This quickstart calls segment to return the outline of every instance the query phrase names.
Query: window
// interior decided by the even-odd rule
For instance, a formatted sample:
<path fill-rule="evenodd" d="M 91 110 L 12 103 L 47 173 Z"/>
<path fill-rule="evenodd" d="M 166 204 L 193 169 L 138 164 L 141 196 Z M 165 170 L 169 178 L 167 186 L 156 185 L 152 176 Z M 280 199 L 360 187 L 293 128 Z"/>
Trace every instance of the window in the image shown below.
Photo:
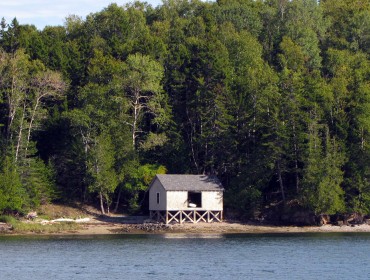
<path fill-rule="evenodd" d="M 189 191 L 188 194 L 188 207 L 191 208 L 201 208 L 202 206 L 202 193 L 200 192 L 193 192 Z"/>
<path fill-rule="evenodd" d="M 160 194 L 158 191 L 156 194 L 156 198 L 157 204 L 160 204 Z"/>

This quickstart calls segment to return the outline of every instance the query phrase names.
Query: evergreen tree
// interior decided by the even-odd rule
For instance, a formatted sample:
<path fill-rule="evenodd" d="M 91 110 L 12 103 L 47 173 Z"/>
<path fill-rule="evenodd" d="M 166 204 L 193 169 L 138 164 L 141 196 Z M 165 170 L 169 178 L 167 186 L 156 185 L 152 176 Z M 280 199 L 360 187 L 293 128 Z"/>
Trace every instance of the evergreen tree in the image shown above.
<path fill-rule="evenodd" d="M 20 176 L 16 169 L 14 162 L 9 156 L 5 156 L 0 165 L 1 169 L 0 170 L 0 213 L 17 211 L 20 212 L 23 210 L 23 207 L 26 203 L 26 194 L 21 182 Z"/>

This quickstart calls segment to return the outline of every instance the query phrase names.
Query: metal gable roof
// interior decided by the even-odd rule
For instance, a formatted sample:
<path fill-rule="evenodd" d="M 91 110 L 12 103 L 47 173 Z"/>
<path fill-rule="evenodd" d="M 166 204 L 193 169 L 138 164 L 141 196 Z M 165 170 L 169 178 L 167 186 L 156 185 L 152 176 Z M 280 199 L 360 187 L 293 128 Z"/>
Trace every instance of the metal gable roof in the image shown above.
<path fill-rule="evenodd" d="M 155 176 L 160 182 L 164 189 L 168 191 L 222 191 L 224 190 L 220 182 L 216 176 L 198 175 L 188 175 L 166 174 L 159 174 Z"/>

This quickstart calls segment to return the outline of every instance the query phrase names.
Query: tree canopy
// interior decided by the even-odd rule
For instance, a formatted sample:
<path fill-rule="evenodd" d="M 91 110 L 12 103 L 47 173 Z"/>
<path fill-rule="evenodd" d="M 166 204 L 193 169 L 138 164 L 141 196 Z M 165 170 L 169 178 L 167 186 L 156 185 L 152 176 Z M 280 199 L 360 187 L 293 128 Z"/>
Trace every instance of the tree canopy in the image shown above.
<path fill-rule="evenodd" d="M 49 26 L 40 31 L 31 25 L 20 25 L 15 18 L 11 23 L 1 22 L 0 38 L 0 212 L 23 212 L 49 201 L 95 203 L 104 214 L 112 209 L 131 212 L 144 211 L 148 185 L 156 173 L 214 174 L 220 178 L 225 188 L 225 207 L 243 217 L 256 218 L 273 206 L 282 211 L 299 208 L 317 214 L 333 214 L 351 212 L 370 214 L 370 23 L 370 5 L 367 1 L 325 0 L 260 1 L 242 0 L 208 2 L 181 0 L 169 0 L 155 8 L 145 3 L 137 2 L 123 6 L 112 4 L 85 19 L 70 15 L 63 26 Z"/>

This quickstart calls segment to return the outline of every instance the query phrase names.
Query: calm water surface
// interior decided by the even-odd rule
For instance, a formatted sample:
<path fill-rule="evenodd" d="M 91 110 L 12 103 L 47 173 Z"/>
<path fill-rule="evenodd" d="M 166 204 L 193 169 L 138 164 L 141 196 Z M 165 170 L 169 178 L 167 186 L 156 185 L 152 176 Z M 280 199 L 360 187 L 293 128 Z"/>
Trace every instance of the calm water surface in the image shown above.
<path fill-rule="evenodd" d="M 0 236 L 0 280 L 37 279 L 142 279 L 370 279 L 370 233 L 342 234 L 296 234 L 278 235 L 274 234 L 256 235 L 249 234 L 223 235 L 191 235 L 187 234 L 155 235 L 126 235 L 78 237 L 20 237 Z"/>

